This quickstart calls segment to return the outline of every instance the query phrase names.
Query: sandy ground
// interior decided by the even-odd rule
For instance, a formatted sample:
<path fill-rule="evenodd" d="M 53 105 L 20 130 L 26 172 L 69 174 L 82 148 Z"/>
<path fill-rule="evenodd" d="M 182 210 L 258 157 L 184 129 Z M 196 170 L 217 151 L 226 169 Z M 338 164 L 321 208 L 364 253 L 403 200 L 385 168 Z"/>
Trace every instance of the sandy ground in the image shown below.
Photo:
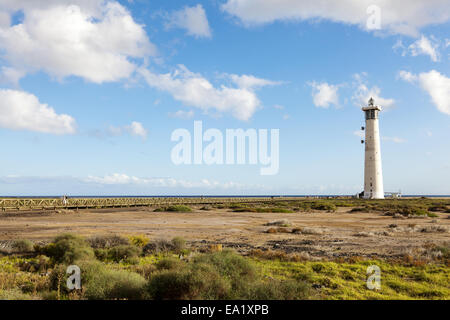
<path fill-rule="evenodd" d="M 151 208 L 123 208 L 56 212 L 46 211 L 0 213 L 0 240 L 8 240 L 24 238 L 34 240 L 47 240 L 58 234 L 70 232 L 86 236 L 110 234 L 130 235 L 135 234 L 144 234 L 153 239 L 170 239 L 176 236 L 184 237 L 191 245 L 200 246 L 210 243 L 221 243 L 225 247 L 231 247 L 243 251 L 254 248 L 262 248 L 279 249 L 288 252 L 306 251 L 313 256 L 320 257 L 353 256 L 395 257 L 430 243 L 442 245 L 450 241 L 450 232 L 434 232 L 428 233 L 413 231 L 410 227 L 417 227 L 435 225 L 450 229 L 450 221 L 447 214 L 439 214 L 439 218 L 419 218 L 399 219 L 377 213 L 349 213 L 350 208 L 339 208 L 338 212 L 332 213 L 319 212 L 309 213 L 237 213 L 227 209 L 216 209 L 205 211 L 197 209 L 189 213 L 157 213 Z M 310 228 L 324 232 L 322 234 L 265 233 L 268 227 L 264 223 L 287 218 L 292 224 L 291 228 Z M 392 224 L 396 224 L 398 228 L 388 228 Z"/>

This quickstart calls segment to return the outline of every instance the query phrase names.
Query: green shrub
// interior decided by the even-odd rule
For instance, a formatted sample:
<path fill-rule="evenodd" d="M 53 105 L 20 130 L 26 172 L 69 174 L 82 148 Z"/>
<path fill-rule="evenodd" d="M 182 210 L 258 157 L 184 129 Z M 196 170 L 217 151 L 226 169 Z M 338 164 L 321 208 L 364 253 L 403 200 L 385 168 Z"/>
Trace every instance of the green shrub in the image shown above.
<path fill-rule="evenodd" d="M 156 265 L 157 270 L 171 270 L 178 269 L 186 265 L 184 262 L 177 258 L 171 257 L 167 258 L 165 258 L 157 262 Z"/>
<path fill-rule="evenodd" d="M 20 240 L 15 240 L 12 244 L 13 253 L 14 252 L 19 253 L 23 253 L 32 252 L 34 249 L 34 244 L 30 240 L 22 239 L 18 239 Z"/>
<path fill-rule="evenodd" d="M 428 211 L 437 212 L 446 212 L 448 209 L 446 205 L 434 205 L 429 207 L 428 206 Z"/>
<path fill-rule="evenodd" d="M 95 300 L 118 299 L 141 299 L 143 298 L 146 281 L 143 277 L 136 273 L 123 270 L 117 270 L 109 269 L 102 263 L 95 261 L 81 261 L 78 265 L 81 271 L 81 283 L 83 296 L 88 299 Z M 51 284 L 52 289 L 66 294 L 69 292 L 66 286 L 67 277 L 65 265 L 58 265 L 52 272 L 50 276 Z"/>
<path fill-rule="evenodd" d="M 176 237 L 172 239 L 171 242 L 173 246 L 173 250 L 178 253 L 182 253 L 185 249 L 186 245 L 186 240 L 185 240 L 181 237 Z"/>
<path fill-rule="evenodd" d="M 193 264 L 183 269 L 169 270 L 162 271 L 154 275 L 150 280 L 147 287 L 147 291 L 152 298 L 158 300 L 179 300 L 184 299 L 188 300 L 199 299 L 223 299 L 227 297 L 227 294 L 230 289 L 230 285 L 226 279 L 222 278 L 220 274 L 215 270 L 213 266 L 202 264 Z"/>
<path fill-rule="evenodd" d="M 224 251 L 201 255 L 194 258 L 194 263 L 211 265 L 223 277 L 229 280 L 234 295 L 239 295 L 240 293 L 245 287 L 248 282 L 254 281 L 257 277 L 257 270 L 254 264 L 250 260 L 243 257 L 230 250 L 224 250 Z"/>
<path fill-rule="evenodd" d="M 337 210 L 337 208 L 334 204 L 328 203 L 314 203 L 311 207 L 311 209 L 325 211 L 333 211 L 333 212 Z"/>
<path fill-rule="evenodd" d="M 192 210 L 189 206 L 183 205 L 171 205 L 173 206 L 164 207 L 155 209 L 154 212 L 191 212 Z"/>
<path fill-rule="evenodd" d="M 55 238 L 52 243 L 42 248 L 41 250 L 43 254 L 51 258 L 54 262 L 59 263 L 73 264 L 75 261 L 82 260 L 87 260 L 92 259 L 95 257 L 93 249 L 89 245 L 86 240 L 81 237 L 75 235 L 69 234 L 63 234 Z"/>
<path fill-rule="evenodd" d="M 129 240 L 132 245 L 142 248 L 149 242 L 149 238 L 144 235 L 132 235 L 134 236 L 129 236 Z"/>
<path fill-rule="evenodd" d="M 138 257 L 142 252 L 142 249 L 135 246 L 129 245 L 122 245 L 120 246 L 119 246 L 108 249 L 107 254 L 107 259 L 117 262 L 124 261 L 129 261 L 130 259 L 134 259 Z"/>

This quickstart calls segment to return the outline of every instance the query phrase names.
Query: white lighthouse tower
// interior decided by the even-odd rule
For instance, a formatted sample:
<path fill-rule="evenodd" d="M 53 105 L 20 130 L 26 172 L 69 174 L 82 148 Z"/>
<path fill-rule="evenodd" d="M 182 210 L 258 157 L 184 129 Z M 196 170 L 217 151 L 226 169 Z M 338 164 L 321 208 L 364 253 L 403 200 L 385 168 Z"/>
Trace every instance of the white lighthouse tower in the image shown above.
<path fill-rule="evenodd" d="M 365 130 L 365 161 L 364 184 L 364 198 L 369 199 L 384 199 L 384 193 L 382 171 L 380 144 L 379 123 L 379 113 L 382 107 L 374 105 L 374 101 L 371 97 L 367 106 L 362 108 L 362 110 L 365 114 L 366 123 Z"/>

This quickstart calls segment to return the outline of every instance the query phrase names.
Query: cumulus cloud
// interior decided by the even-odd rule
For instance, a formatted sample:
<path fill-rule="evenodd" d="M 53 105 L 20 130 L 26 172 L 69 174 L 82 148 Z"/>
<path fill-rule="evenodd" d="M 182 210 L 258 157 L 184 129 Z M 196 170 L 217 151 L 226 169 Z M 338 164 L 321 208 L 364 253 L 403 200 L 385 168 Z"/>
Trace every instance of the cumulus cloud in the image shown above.
<path fill-rule="evenodd" d="M 22 91 L 6 89 L 0 89 L 0 127 L 16 130 L 27 130 L 31 131 L 55 134 L 72 134 L 76 132 L 76 124 L 75 119 L 68 115 L 64 114 L 57 114 L 54 109 L 45 104 L 40 103 L 37 97 L 29 93 Z"/>
<path fill-rule="evenodd" d="M 280 82 L 259 78 L 256 77 L 251 75 L 241 75 L 229 74 L 231 75 L 228 75 L 234 84 L 235 83 L 238 87 L 248 89 L 256 89 L 260 88 L 264 86 L 271 86 L 280 84 Z"/>
<path fill-rule="evenodd" d="M 392 108 L 396 104 L 394 99 L 385 98 L 381 96 L 381 90 L 378 86 L 369 87 L 368 83 L 366 79 L 367 75 L 366 73 L 361 73 L 359 74 L 355 74 L 353 77 L 355 81 L 354 81 L 353 85 L 356 89 L 352 97 L 353 102 L 358 106 L 365 106 L 370 98 L 374 99 L 376 104 L 381 106 L 385 110 Z"/>
<path fill-rule="evenodd" d="M 420 39 L 416 40 L 413 44 L 411 44 L 408 48 L 412 56 L 424 55 L 428 55 L 431 59 L 434 63 L 435 62 L 439 61 L 439 57 L 440 55 L 438 50 L 439 46 L 438 42 L 432 37 L 431 39 L 427 38 L 423 34 Z"/>
<path fill-rule="evenodd" d="M 109 126 L 108 130 L 108 134 L 116 136 L 121 135 L 125 133 L 127 133 L 133 136 L 140 137 L 145 140 L 147 138 L 148 132 L 140 122 L 134 121 L 129 125 L 122 126 Z"/>
<path fill-rule="evenodd" d="M 283 0 L 279 1 L 269 0 L 229 0 L 221 6 L 223 10 L 236 17 L 246 25 L 254 25 L 286 20 L 316 20 L 320 19 L 347 24 L 356 25 L 363 29 L 367 30 L 368 10 L 370 6 L 375 5 L 380 8 L 381 28 L 391 33 L 417 36 L 418 30 L 428 25 L 445 23 L 450 20 L 450 7 L 447 0 L 432 0 L 428 1 L 418 0 L 399 0 L 395 1 L 377 0 L 348 0 L 344 1 L 326 0 Z"/>
<path fill-rule="evenodd" d="M 416 81 L 417 81 L 417 76 L 408 71 L 405 71 L 403 70 L 399 72 L 398 77 L 399 78 L 403 80 L 408 82 L 413 83 Z"/>
<path fill-rule="evenodd" d="M 264 85 L 268 85 L 268 80 L 260 79 L 247 76 L 237 76 L 231 75 L 232 80 L 234 78 L 237 86 L 233 87 L 222 85 L 217 88 L 209 81 L 199 74 L 191 72 L 184 65 L 179 65 L 177 69 L 173 72 L 165 74 L 159 74 L 151 72 L 150 70 L 141 68 L 140 73 L 144 78 L 149 86 L 153 87 L 171 94 L 174 99 L 183 103 L 187 106 L 198 108 L 204 111 L 213 110 L 219 112 L 229 112 L 236 118 L 240 120 L 249 120 L 260 106 L 260 102 L 254 91 Z"/>
<path fill-rule="evenodd" d="M 433 102 L 436 106 L 439 111 L 448 115 L 450 115 L 450 78 L 449 78 L 435 70 L 433 70 L 427 73 L 422 73 L 419 75 L 419 79 L 421 87 L 431 96 Z"/>
<path fill-rule="evenodd" d="M 402 79 L 411 83 L 418 83 L 424 91 L 425 90 L 429 94 L 433 102 L 439 111 L 445 114 L 450 115 L 450 78 L 446 76 L 435 70 L 434 70 L 416 75 L 406 71 L 400 71 L 398 76 Z"/>
<path fill-rule="evenodd" d="M 177 179 L 169 177 L 150 177 L 150 178 L 131 176 L 126 174 L 114 173 L 114 174 L 102 176 L 89 176 L 83 180 L 84 182 L 105 185 L 137 185 L 150 187 L 171 188 L 193 188 L 216 189 L 244 189 L 252 187 L 264 188 L 261 186 L 253 186 L 229 181 L 227 182 L 220 182 L 206 179 L 202 179 L 198 181 L 192 181 L 181 179 Z"/>
<path fill-rule="evenodd" d="M 311 82 L 310 85 L 313 89 L 312 94 L 314 105 L 321 108 L 328 108 L 332 104 L 338 106 L 339 102 L 338 93 L 339 86 L 329 84 L 325 82 L 319 83 L 315 82 Z"/>
<path fill-rule="evenodd" d="M 125 128 L 129 131 L 129 132 L 131 135 L 140 137 L 144 139 L 146 139 L 148 133 L 147 131 L 140 122 L 133 121 L 130 125 Z"/>
<path fill-rule="evenodd" d="M 200 3 L 195 6 L 191 7 L 187 6 L 180 10 L 174 12 L 168 15 L 168 21 L 166 25 L 167 28 L 179 28 L 187 30 L 187 34 L 199 38 L 203 37 L 206 38 L 211 38 L 211 30 L 207 18 L 205 11 Z"/>
<path fill-rule="evenodd" d="M 48 1 L 12 1 L 4 0 L 0 5 L 0 13 L 12 15 L 20 9 L 23 13 L 23 21 L 15 25 L 0 23 L 0 49 L 3 60 L 7 62 L 9 74 L 17 79 L 17 75 L 23 75 L 30 72 L 43 71 L 58 79 L 70 76 L 77 76 L 91 82 L 98 83 L 116 81 L 130 76 L 138 66 L 132 59 L 140 58 L 145 59 L 156 52 L 154 45 L 150 42 L 142 25 L 137 24 L 133 19 L 127 9 L 115 1 L 89 1 L 85 0 L 61 1 L 52 0 Z"/>
<path fill-rule="evenodd" d="M 413 56 L 426 55 L 430 57 L 433 62 L 438 62 L 440 59 L 440 52 L 441 42 L 433 36 L 427 37 L 421 34 L 421 37 L 408 46 L 404 45 L 402 40 L 397 40 L 397 41 L 392 48 L 395 52 L 399 52 L 403 56 L 409 55 Z"/>

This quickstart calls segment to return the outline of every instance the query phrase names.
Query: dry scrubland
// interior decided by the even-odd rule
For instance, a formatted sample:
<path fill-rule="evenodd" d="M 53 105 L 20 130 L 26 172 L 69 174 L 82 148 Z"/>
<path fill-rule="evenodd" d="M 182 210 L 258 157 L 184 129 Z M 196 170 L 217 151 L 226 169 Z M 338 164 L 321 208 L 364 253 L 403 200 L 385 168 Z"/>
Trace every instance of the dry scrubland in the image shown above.
<path fill-rule="evenodd" d="M 177 206 L 129 209 L 106 209 L 75 211 L 10 212 L 0 214 L 0 299 L 450 299 L 450 199 L 414 199 L 372 201 L 341 199 L 317 200 L 277 200 L 248 204 L 220 204 L 212 206 Z M 78 264 L 82 271 L 82 290 L 69 292 L 66 287 L 66 267 L 71 264 Z M 366 267 L 376 264 L 381 268 L 381 290 L 375 291 L 366 288 Z"/>

